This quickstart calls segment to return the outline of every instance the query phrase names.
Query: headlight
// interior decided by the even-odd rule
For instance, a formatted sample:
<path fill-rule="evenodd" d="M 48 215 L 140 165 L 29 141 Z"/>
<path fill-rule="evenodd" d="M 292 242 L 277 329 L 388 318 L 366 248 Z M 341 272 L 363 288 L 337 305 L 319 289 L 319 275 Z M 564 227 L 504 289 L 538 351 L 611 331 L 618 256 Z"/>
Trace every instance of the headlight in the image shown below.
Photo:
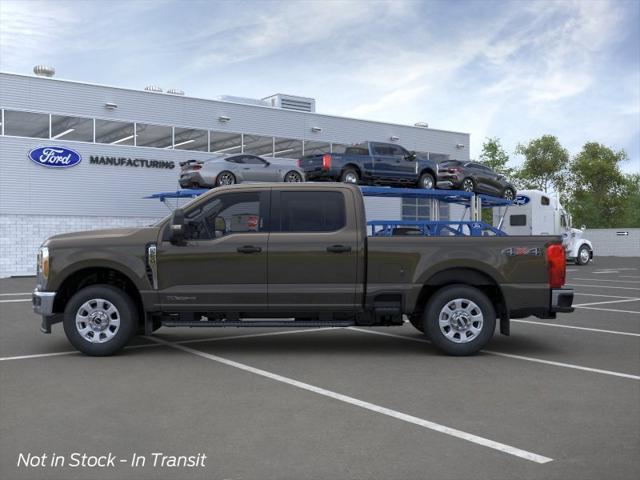
<path fill-rule="evenodd" d="M 49 251 L 47 247 L 42 247 L 38 253 L 38 272 L 41 273 L 44 279 L 47 279 L 49 274 L 49 268 L 50 264 Z"/>

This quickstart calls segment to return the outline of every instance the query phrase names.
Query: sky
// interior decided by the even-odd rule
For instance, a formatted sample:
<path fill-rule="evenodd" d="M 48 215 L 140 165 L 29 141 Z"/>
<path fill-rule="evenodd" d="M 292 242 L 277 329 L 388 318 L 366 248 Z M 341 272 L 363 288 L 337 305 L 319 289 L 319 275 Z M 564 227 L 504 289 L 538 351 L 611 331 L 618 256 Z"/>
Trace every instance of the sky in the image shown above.
<path fill-rule="evenodd" d="M 141 89 L 150 84 L 186 91 L 186 95 L 207 98 L 227 95 L 261 98 L 280 92 L 316 98 L 317 112 L 401 124 L 428 123 L 430 127 L 471 133 L 471 157 L 479 156 L 485 137 L 498 137 L 516 165 L 523 161 L 513 153 L 516 145 L 545 134 L 554 134 L 573 156 L 588 140 L 626 151 L 630 159 L 621 166 L 625 172 L 640 172 L 640 0 L 500 1 L 325 0 L 321 1 L 76 0 L 22 1 L 0 0 L 0 71 L 30 74 L 35 64 L 54 65 L 57 78 Z"/>

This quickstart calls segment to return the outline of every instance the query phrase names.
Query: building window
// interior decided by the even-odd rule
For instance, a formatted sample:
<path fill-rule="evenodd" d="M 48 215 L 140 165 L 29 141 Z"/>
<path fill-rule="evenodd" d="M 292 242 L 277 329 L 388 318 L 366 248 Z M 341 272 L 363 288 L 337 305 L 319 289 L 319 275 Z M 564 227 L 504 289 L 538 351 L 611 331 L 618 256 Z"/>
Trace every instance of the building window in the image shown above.
<path fill-rule="evenodd" d="M 204 152 L 208 151 L 208 132 L 205 130 L 182 128 L 176 127 L 175 130 L 174 149 L 187 150 L 204 151 Z"/>
<path fill-rule="evenodd" d="M 331 153 L 343 154 L 345 151 L 349 146 L 349 145 L 333 143 L 331 145 Z"/>
<path fill-rule="evenodd" d="M 148 124 L 136 123 L 136 146 L 142 146 L 160 148 L 168 148 L 172 147 L 173 135 L 172 127 Z"/>
<path fill-rule="evenodd" d="M 254 135 L 247 135 L 243 135 L 244 139 L 244 148 L 243 152 L 255 155 L 273 157 L 273 137 L 269 137 Z"/>
<path fill-rule="evenodd" d="M 288 158 L 297 159 L 301 158 L 303 154 L 303 142 L 300 140 L 281 138 L 275 138 L 274 141 L 275 148 L 274 153 L 274 157 Z"/>
<path fill-rule="evenodd" d="M 134 123 L 96 119 L 95 124 L 95 141 L 98 143 L 124 145 L 134 145 Z"/>
<path fill-rule="evenodd" d="M 51 115 L 51 139 L 56 139 L 87 142 L 93 142 L 93 119 L 89 118 L 74 117 L 57 115 Z"/>
<path fill-rule="evenodd" d="M 424 198 L 403 198 L 402 203 L 402 220 L 415 221 L 427 221 L 432 220 L 430 203 L 430 199 Z M 448 220 L 450 212 L 449 204 L 444 202 L 439 202 L 439 220 Z"/>
<path fill-rule="evenodd" d="M 326 153 L 330 153 L 331 149 L 330 143 L 326 142 L 308 141 L 304 141 L 304 155 L 320 155 Z"/>
<path fill-rule="evenodd" d="M 210 131 L 210 153 L 231 154 L 235 154 L 242 153 L 242 134 L 222 132 Z"/>
<path fill-rule="evenodd" d="M 4 110 L 4 134 L 11 136 L 18 136 L 40 138 L 48 139 L 50 135 L 49 128 L 50 115 L 46 114 L 18 111 Z"/>

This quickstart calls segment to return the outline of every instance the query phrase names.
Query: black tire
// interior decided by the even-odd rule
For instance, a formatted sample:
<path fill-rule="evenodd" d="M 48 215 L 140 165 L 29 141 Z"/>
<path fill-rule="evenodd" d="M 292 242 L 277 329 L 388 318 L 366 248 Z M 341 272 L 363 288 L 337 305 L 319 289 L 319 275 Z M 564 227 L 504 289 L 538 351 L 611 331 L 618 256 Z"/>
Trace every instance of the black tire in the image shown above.
<path fill-rule="evenodd" d="M 122 349 L 136 332 L 138 327 L 138 313 L 135 305 L 129 296 L 121 290 L 112 286 L 100 284 L 86 287 L 77 292 L 67 303 L 64 313 L 63 327 L 66 335 L 71 344 L 80 351 L 91 356 L 107 356 L 112 355 Z M 104 331 L 95 330 L 91 338 L 95 338 L 96 333 L 104 339 L 101 343 L 93 343 L 87 336 L 83 336 L 77 328 L 76 315 L 81 314 L 80 310 L 87 304 L 99 300 L 101 302 L 96 302 L 96 306 L 103 309 L 108 305 L 115 307 L 116 312 L 110 315 L 117 315 L 120 324 L 110 339 L 106 339 L 107 335 Z M 92 329 L 87 321 L 87 335 L 91 335 Z M 114 328 L 116 325 L 108 325 L 107 329 Z M 88 319 L 90 315 L 86 315 Z"/>
<path fill-rule="evenodd" d="M 216 178 L 215 183 L 216 186 L 232 185 L 236 183 L 237 183 L 234 174 L 228 171 L 221 171 Z M 227 178 L 229 181 L 229 183 L 227 183 Z"/>
<path fill-rule="evenodd" d="M 502 198 L 509 200 L 515 200 L 515 192 L 512 188 L 508 187 L 506 188 L 505 188 L 502 194 Z"/>
<path fill-rule="evenodd" d="M 495 309 L 492 303 L 484 293 L 476 288 L 467 285 L 455 284 L 443 288 L 435 293 L 429 301 L 423 317 L 424 329 L 433 344 L 447 354 L 455 356 L 464 356 L 476 354 L 480 350 L 485 347 L 492 337 L 495 329 L 496 319 Z M 482 314 L 482 321 L 478 322 L 471 319 L 470 324 L 478 329 L 477 333 L 466 327 L 466 330 L 458 331 L 449 326 L 449 332 L 453 332 L 451 338 L 446 337 L 440 326 L 440 315 L 448 305 L 456 300 L 461 300 L 461 306 L 469 309 L 471 313 L 477 310 Z M 454 339 L 454 335 L 458 335 L 459 342 Z M 463 335 L 471 340 L 462 340 Z M 452 309 L 451 313 L 459 311 Z"/>
<path fill-rule="evenodd" d="M 588 264 L 590 259 L 590 250 L 588 246 L 587 245 L 583 245 L 578 249 L 578 254 L 575 260 L 575 264 L 582 266 Z M 583 260 L 583 256 L 585 251 L 586 251 L 587 261 Z"/>
<path fill-rule="evenodd" d="M 464 191 L 471 192 L 475 192 L 476 186 L 475 182 L 472 178 L 468 177 L 462 180 L 461 184 L 460 189 Z"/>
<path fill-rule="evenodd" d="M 284 175 L 284 182 L 293 183 L 303 182 L 304 180 L 302 176 L 299 172 L 293 170 L 288 172 Z"/>
<path fill-rule="evenodd" d="M 360 177 L 359 173 L 355 168 L 351 167 L 346 167 L 342 172 L 340 177 L 340 181 L 344 183 L 356 184 L 357 185 L 360 181 Z M 355 181 L 350 180 L 355 178 Z"/>
<path fill-rule="evenodd" d="M 435 180 L 433 175 L 429 173 L 423 173 L 420 177 L 418 183 L 418 188 L 423 189 L 432 190 L 430 189 L 435 189 L 436 185 Z"/>

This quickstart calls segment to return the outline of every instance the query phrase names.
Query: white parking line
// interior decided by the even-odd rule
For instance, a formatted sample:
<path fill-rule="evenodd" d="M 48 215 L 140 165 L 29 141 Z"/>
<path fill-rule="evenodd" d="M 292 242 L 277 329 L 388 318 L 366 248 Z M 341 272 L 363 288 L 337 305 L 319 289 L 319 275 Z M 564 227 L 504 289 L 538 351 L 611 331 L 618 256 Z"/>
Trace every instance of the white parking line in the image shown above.
<path fill-rule="evenodd" d="M 592 328 L 550 323 L 517 319 L 511 319 L 511 322 L 521 323 L 553 327 L 561 328 L 574 329 L 585 331 L 601 333 L 617 334 L 618 335 L 633 336 L 640 337 L 640 333 L 625 332 Z"/>
<path fill-rule="evenodd" d="M 378 405 L 316 386 L 302 382 L 274 373 L 188 347 L 181 345 L 169 343 L 153 337 L 145 337 L 150 340 L 209 360 L 229 366 L 314 393 L 374 412 L 378 413 L 451 436 L 540 464 L 551 462 L 553 459 L 469 433 L 442 425 L 434 422 L 410 415 Z"/>
<path fill-rule="evenodd" d="M 608 274 L 619 273 L 619 271 L 617 270 L 604 270 L 602 271 L 594 271 L 593 274 Z"/>
<path fill-rule="evenodd" d="M 639 284 L 640 282 L 632 280 L 625 280 L 621 281 L 619 280 L 603 279 L 597 278 L 599 279 L 585 278 L 581 278 L 575 277 L 571 280 L 579 280 L 590 281 L 595 280 L 599 282 L 601 281 L 615 283 L 626 283 Z"/>
<path fill-rule="evenodd" d="M 620 275 L 619 278 L 633 278 L 640 279 L 640 276 L 634 275 Z"/>
<path fill-rule="evenodd" d="M 4 300 L 0 300 L 0 303 L 7 303 L 26 302 L 30 302 L 33 300 L 30 298 L 26 299 L 16 299 Z"/>
<path fill-rule="evenodd" d="M 228 340 L 242 338 L 249 338 L 267 336 L 272 336 L 288 334 L 303 333 L 322 331 L 334 329 L 339 327 L 321 327 L 323 328 L 303 329 L 258 333 L 252 334 L 234 335 L 218 337 L 208 337 L 171 342 L 167 343 L 184 344 Z M 73 351 L 66 351 L 40 354 L 24 355 L 8 357 L 0 357 L 0 361 L 5 361 L 29 359 L 68 355 L 81 353 L 74 349 Z M 126 350 L 161 346 L 157 343 L 149 343 L 151 344 L 130 345 L 125 347 Z"/>
<path fill-rule="evenodd" d="M 621 313 L 640 314 L 640 311 L 621 310 L 617 309 L 608 309 L 596 307 L 584 306 L 574 306 L 577 308 L 602 311 L 611 312 Z"/>
<path fill-rule="evenodd" d="M 529 357 L 487 350 L 482 350 L 482 353 L 527 361 L 531 362 L 544 364 L 579 370 L 596 373 L 625 378 L 636 380 L 640 380 L 640 376 L 620 372 L 598 369 L 572 364 L 558 362 L 541 359 L 533 357 Z M 366 333 L 392 337 L 405 340 L 431 344 L 428 340 L 419 338 L 409 337 L 402 335 L 363 329 L 356 327 L 347 327 L 347 329 Z"/>
<path fill-rule="evenodd" d="M 24 293 L 1 293 L 0 296 L 19 296 L 28 295 L 32 295 L 32 292 L 26 292 Z"/>
<path fill-rule="evenodd" d="M 618 303 L 630 302 L 635 301 L 639 301 L 640 297 L 630 297 L 632 298 L 606 301 L 598 302 L 594 302 L 581 304 L 577 304 L 573 305 L 573 307 L 577 307 L 588 306 L 605 304 Z"/>
<path fill-rule="evenodd" d="M 640 288 L 629 287 L 613 286 L 594 285 L 576 284 L 571 284 L 567 283 L 566 285 L 571 286 L 582 287 L 586 287 L 607 288 L 615 289 L 632 290 L 636 290 L 640 291 Z"/>
<path fill-rule="evenodd" d="M 612 298 L 629 299 L 634 298 L 636 297 L 620 296 L 605 294 L 596 294 L 590 293 L 574 292 L 574 295 L 586 296 L 593 297 L 601 297 Z"/>

